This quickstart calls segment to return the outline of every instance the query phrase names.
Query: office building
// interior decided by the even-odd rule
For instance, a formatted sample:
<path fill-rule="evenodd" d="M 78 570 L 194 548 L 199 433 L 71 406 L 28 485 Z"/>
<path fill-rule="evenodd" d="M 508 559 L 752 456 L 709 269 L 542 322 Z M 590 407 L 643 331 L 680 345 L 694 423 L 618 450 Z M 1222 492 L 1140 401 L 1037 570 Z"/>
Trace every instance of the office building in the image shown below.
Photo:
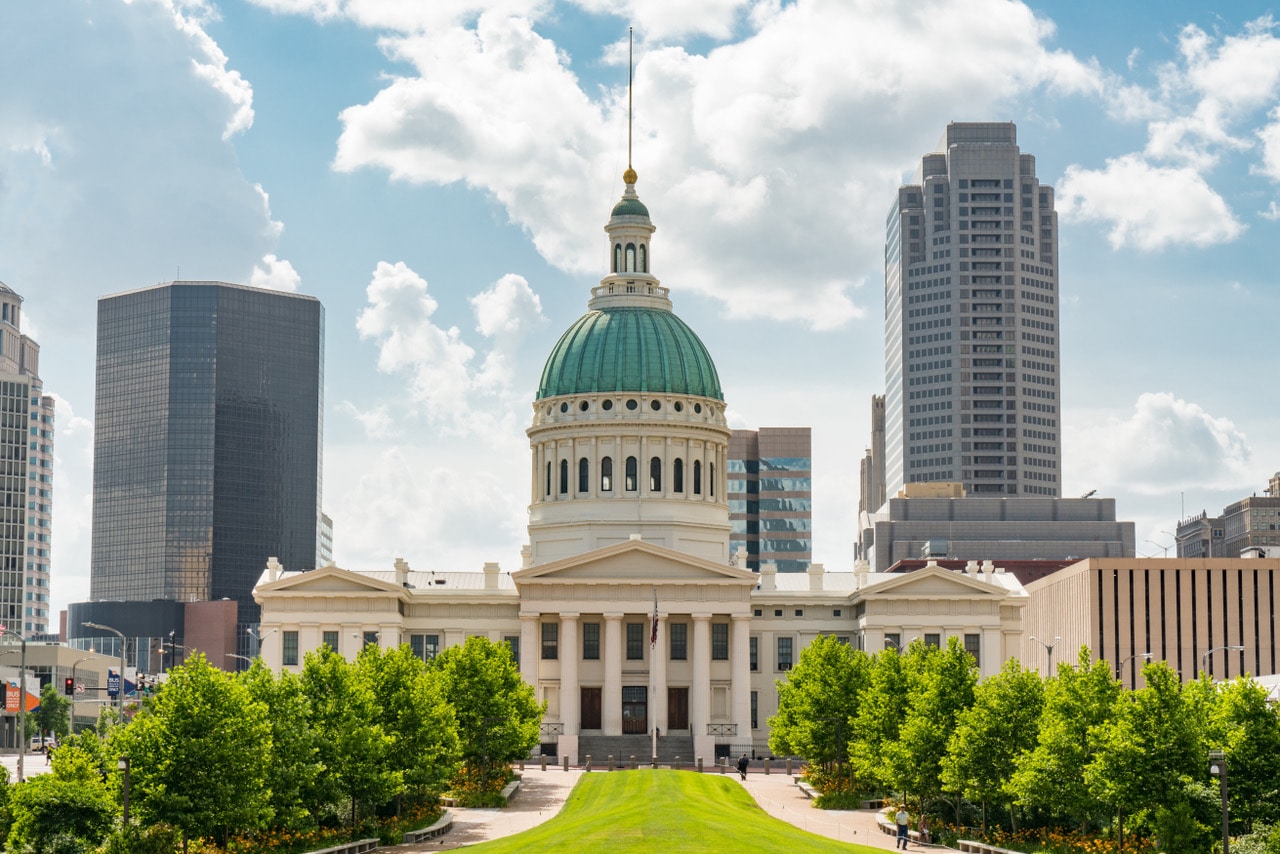
<path fill-rule="evenodd" d="M 747 568 L 759 573 L 762 563 L 773 563 L 778 572 L 806 572 L 812 561 L 812 456 L 810 427 L 798 428 L 761 428 L 757 430 L 734 430 L 730 440 L 727 489 L 731 525 L 730 548 L 734 556 L 745 550 Z"/>
<path fill-rule="evenodd" d="M 1059 497 L 1061 482 L 1057 218 L 1052 187 L 1037 180 L 1034 157 L 1019 150 L 1013 123 L 950 123 L 935 153 L 925 155 L 913 182 L 899 188 L 887 218 L 885 252 L 885 344 L 884 455 L 874 473 L 884 481 L 872 494 L 895 496 L 906 484 L 937 481 L 962 483 L 967 495 Z"/>
<path fill-rule="evenodd" d="M 1225 507 L 1220 516 L 1209 517 L 1205 511 L 1180 521 L 1176 529 L 1177 556 L 1182 557 L 1236 557 L 1248 550 L 1259 550 L 1263 554 L 1269 555 L 1275 550 L 1280 550 L 1280 471 L 1271 477 L 1263 496 L 1252 495 Z"/>
<path fill-rule="evenodd" d="M 258 621 L 251 590 L 266 559 L 276 557 L 297 569 L 315 566 L 320 518 L 323 366 L 323 308 L 314 297 L 216 282 L 178 281 L 101 298 L 99 303 L 90 603 L 71 606 L 71 637 L 85 638 L 104 633 L 81 626 L 95 602 L 194 602 L 226 599 L 237 603 L 241 654 L 250 650 L 244 630 Z M 115 626 L 128 636 L 143 636 L 142 627 Z"/>
<path fill-rule="evenodd" d="M 873 513 L 883 505 L 887 497 L 884 491 L 886 485 L 883 468 L 885 456 L 885 399 L 883 395 L 873 395 L 871 403 L 871 438 L 870 445 L 865 452 L 860 467 L 859 515 Z"/>
<path fill-rule="evenodd" d="M 0 579 L 0 623 L 29 637 L 47 635 L 51 568 L 51 530 L 53 497 L 54 397 L 44 394 L 39 371 L 39 344 L 21 331 L 22 297 L 0 282 L 0 460 L 4 461 L 0 477 Z"/>

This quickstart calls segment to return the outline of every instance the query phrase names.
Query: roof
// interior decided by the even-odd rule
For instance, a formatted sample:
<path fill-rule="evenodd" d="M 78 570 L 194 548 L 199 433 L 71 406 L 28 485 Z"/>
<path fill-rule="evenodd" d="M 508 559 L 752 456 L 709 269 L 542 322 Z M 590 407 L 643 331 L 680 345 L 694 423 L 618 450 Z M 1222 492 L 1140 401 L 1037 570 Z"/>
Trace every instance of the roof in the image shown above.
<path fill-rule="evenodd" d="M 630 197 L 623 197 L 614 207 L 611 213 L 611 217 L 624 216 L 639 216 L 649 218 L 649 212 L 647 208 L 638 198 Z"/>
<path fill-rule="evenodd" d="M 1080 558 L 1066 560 L 1052 559 L 1003 560 L 996 561 L 996 565 L 1006 572 L 1015 576 L 1022 585 L 1037 581 L 1055 573 L 1068 566 L 1078 563 Z M 921 569 L 931 562 L 950 570 L 964 570 L 970 561 L 959 559 L 934 558 L 929 560 L 919 559 L 908 559 L 900 560 L 888 568 L 887 573 L 896 573 L 909 572 Z"/>
<path fill-rule="evenodd" d="M 565 331 L 546 360 L 536 399 L 572 394 L 616 392 L 686 394 L 723 400 L 723 394 L 713 360 L 699 337 L 676 314 L 661 308 L 612 307 L 588 311 Z"/>

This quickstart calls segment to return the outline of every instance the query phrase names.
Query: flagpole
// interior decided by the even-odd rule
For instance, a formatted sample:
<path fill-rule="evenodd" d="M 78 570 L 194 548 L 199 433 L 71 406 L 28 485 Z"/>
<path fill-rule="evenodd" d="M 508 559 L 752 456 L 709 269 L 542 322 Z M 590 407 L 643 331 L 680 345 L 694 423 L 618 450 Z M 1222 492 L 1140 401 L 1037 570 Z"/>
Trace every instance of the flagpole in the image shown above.
<path fill-rule="evenodd" d="M 657 691 L 655 662 L 657 653 L 656 648 L 659 618 L 658 611 L 657 590 L 655 585 L 653 589 L 654 599 L 654 609 L 651 630 L 651 651 L 649 667 L 650 679 L 650 703 L 652 707 L 651 716 L 651 763 L 656 769 L 657 759 L 657 735 L 658 731 L 656 723 L 658 719 L 657 710 Z"/>

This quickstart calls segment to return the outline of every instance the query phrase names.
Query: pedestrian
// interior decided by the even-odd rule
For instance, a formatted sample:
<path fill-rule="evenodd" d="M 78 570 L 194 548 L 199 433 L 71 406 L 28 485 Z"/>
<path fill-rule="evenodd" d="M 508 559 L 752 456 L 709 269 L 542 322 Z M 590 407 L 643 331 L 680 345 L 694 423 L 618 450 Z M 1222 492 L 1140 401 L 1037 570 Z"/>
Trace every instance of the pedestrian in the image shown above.
<path fill-rule="evenodd" d="M 743 753 L 737 764 L 737 768 L 743 781 L 747 780 L 747 770 L 749 766 L 749 760 L 747 754 Z"/>
<path fill-rule="evenodd" d="M 931 843 L 931 835 L 929 823 L 927 816 L 922 815 L 918 823 L 919 841 L 926 844 Z"/>
<path fill-rule="evenodd" d="M 900 805 L 895 817 L 897 828 L 897 837 L 895 849 L 907 850 L 909 822 L 909 815 L 904 805 Z"/>

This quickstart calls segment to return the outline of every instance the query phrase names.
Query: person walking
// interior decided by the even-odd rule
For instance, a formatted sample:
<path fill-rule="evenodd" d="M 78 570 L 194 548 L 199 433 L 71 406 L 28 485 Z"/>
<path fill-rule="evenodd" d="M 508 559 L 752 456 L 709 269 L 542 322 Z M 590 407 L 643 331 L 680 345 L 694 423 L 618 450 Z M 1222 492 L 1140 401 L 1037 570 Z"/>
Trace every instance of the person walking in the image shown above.
<path fill-rule="evenodd" d="M 904 805 L 900 805 L 895 817 L 897 828 L 897 837 L 895 849 L 907 850 L 909 823 L 909 815 Z"/>
<path fill-rule="evenodd" d="M 749 765 L 749 760 L 747 755 L 745 752 L 738 761 L 737 768 L 743 781 L 747 780 L 747 772 Z"/>
<path fill-rule="evenodd" d="M 929 823 L 927 816 L 922 815 L 918 822 L 919 841 L 927 844 L 931 843 L 931 833 Z"/>

